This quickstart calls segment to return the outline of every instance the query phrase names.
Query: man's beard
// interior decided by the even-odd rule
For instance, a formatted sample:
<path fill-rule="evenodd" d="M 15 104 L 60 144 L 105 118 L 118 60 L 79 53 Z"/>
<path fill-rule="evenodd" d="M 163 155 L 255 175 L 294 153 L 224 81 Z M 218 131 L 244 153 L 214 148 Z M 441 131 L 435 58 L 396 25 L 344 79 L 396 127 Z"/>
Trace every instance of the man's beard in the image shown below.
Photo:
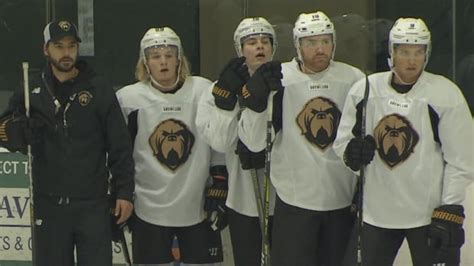
<path fill-rule="evenodd" d="M 323 71 L 329 67 L 330 61 L 331 60 L 329 56 L 325 54 L 318 54 L 313 56 L 308 60 L 310 61 L 304 61 L 303 59 L 303 68 L 310 73 L 317 73 Z"/>
<path fill-rule="evenodd" d="M 67 73 L 68 72 L 72 71 L 75 65 L 75 60 L 70 57 L 64 57 L 58 60 L 56 60 L 50 57 L 48 57 L 49 62 L 55 67 L 58 71 Z M 69 63 L 68 61 L 68 66 L 64 66 L 61 62 L 62 60 L 66 60 L 64 59 L 70 59 Z"/>

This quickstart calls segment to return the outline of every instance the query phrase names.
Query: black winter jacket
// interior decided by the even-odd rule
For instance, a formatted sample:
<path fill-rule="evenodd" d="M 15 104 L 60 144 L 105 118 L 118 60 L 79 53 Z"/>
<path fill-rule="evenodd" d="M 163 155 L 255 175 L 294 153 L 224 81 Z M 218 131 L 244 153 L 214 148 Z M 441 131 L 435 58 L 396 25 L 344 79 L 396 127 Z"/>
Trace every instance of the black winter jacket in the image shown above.
<path fill-rule="evenodd" d="M 124 118 L 112 87 L 105 80 L 94 73 L 85 62 L 79 62 L 76 66 L 80 72 L 76 78 L 60 83 L 53 76 L 49 63 L 41 74 L 30 79 L 30 110 L 31 116 L 40 117 L 47 121 L 48 126 L 43 130 L 40 141 L 32 146 L 33 159 L 32 163 L 34 183 L 34 192 L 42 195 L 46 195 L 85 199 L 105 198 L 108 189 L 109 175 L 112 174 L 112 187 L 118 198 L 132 201 L 134 186 L 134 165 L 132 155 L 132 142 Z M 18 136 L 22 134 L 22 129 L 13 125 L 14 118 L 25 114 L 23 91 L 19 91 L 12 96 L 6 111 L 0 117 L 0 122 L 4 128 L 8 128 L 6 138 L 0 139 L 0 144 L 10 150 L 24 150 L 25 143 L 18 144 Z M 61 103 L 59 108 L 53 103 L 56 97 Z"/>

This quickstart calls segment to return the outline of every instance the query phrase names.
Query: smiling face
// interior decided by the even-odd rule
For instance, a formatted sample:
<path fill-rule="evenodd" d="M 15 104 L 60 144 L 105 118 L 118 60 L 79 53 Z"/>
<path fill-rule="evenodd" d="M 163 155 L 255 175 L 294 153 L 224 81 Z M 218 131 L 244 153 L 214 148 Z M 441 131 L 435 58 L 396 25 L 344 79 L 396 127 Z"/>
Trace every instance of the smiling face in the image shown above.
<path fill-rule="evenodd" d="M 393 59 L 394 65 L 394 69 L 396 72 L 395 79 L 395 83 L 400 84 L 406 84 L 404 83 L 412 84 L 416 82 L 424 68 L 426 57 L 426 45 L 408 44 L 399 44 L 394 47 Z"/>
<path fill-rule="evenodd" d="M 320 72 L 326 69 L 329 65 L 330 61 L 332 57 L 334 47 L 331 34 L 324 34 L 320 35 L 305 37 L 300 39 L 300 50 L 305 68 L 308 68 L 302 70 L 305 72 Z"/>
<path fill-rule="evenodd" d="M 153 47 L 149 48 L 145 51 L 146 56 L 146 60 L 145 64 L 147 65 L 151 75 L 156 81 L 164 86 L 172 86 L 176 81 L 178 73 L 179 60 L 178 59 L 177 47 L 171 46 L 161 46 L 157 47 Z"/>
<path fill-rule="evenodd" d="M 244 41 L 242 47 L 242 52 L 246 59 L 246 63 L 251 73 L 255 72 L 255 70 L 263 64 L 267 62 L 271 61 L 272 57 L 273 51 L 272 43 L 270 37 L 266 36 L 251 36 Z"/>

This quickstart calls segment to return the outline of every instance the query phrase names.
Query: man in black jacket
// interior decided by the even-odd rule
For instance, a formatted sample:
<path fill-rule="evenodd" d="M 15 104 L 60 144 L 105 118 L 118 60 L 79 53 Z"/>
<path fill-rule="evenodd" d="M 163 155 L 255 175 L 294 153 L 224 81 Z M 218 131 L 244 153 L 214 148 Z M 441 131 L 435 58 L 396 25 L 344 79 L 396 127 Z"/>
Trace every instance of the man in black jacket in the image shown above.
<path fill-rule="evenodd" d="M 110 222 L 107 194 L 111 174 L 111 188 L 116 196 L 115 213 L 118 224 L 127 220 L 133 209 L 132 199 L 134 187 L 134 168 L 131 139 L 113 89 L 105 80 L 98 76 L 83 62 L 77 61 L 80 38 L 75 25 L 67 21 L 54 21 L 45 26 L 43 51 L 48 63 L 40 75 L 30 80 L 30 108 L 31 118 L 25 117 L 24 92 L 18 92 L 13 95 L 6 110 L 0 117 L 0 145 L 12 151 L 25 151 L 27 145 L 31 145 L 33 158 L 32 164 L 33 174 L 35 228 L 37 265 L 74 265 L 73 251 L 76 247 L 78 265 L 112 265 Z"/>

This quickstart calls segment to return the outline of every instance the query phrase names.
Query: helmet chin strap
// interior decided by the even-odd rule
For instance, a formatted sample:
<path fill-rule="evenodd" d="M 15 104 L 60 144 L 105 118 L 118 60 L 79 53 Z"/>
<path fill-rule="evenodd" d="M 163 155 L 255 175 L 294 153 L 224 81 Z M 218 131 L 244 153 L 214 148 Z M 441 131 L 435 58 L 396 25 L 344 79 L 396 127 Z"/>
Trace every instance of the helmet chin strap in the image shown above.
<path fill-rule="evenodd" d="M 302 69 L 308 72 L 310 73 L 308 74 L 314 74 L 318 73 L 305 66 L 304 61 L 301 60 L 300 62 Z"/>
<path fill-rule="evenodd" d="M 249 66 L 245 61 L 245 65 L 246 64 L 248 68 L 249 76 L 252 76 L 259 67 L 264 64 L 268 62 L 274 61 L 273 60 L 273 59 L 275 51 L 273 51 L 272 56 L 271 54 L 270 60 L 258 66 L 257 68 L 253 69 L 250 67 Z M 240 56 L 242 56 L 241 54 Z"/>
<path fill-rule="evenodd" d="M 318 72 L 316 72 L 306 66 L 303 61 L 301 61 L 299 62 L 302 69 L 308 72 L 307 74 L 320 74 L 327 71 L 328 70 L 332 60 L 331 60 L 326 68 Z"/>
<path fill-rule="evenodd" d="M 253 68 L 248 67 L 249 76 L 251 77 L 251 75 L 252 77 L 255 72 L 255 70 L 251 69 Z"/>
<path fill-rule="evenodd" d="M 412 85 L 417 82 L 416 81 L 415 79 L 415 81 L 410 83 L 411 82 L 408 82 L 404 81 L 401 77 L 396 71 L 395 67 L 392 68 L 392 73 L 397 77 L 401 84 L 402 85 Z"/>
<path fill-rule="evenodd" d="M 305 65 L 303 60 L 302 57 L 298 51 L 299 58 L 297 60 L 301 67 L 303 71 L 304 70 L 308 72 L 307 74 L 316 74 L 324 72 L 328 69 L 330 64 L 331 64 L 332 58 L 330 61 L 327 67 L 323 70 L 318 72 L 314 71 Z"/>
<path fill-rule="evenodd" d="M 300 50 L 301 48 L 298 39 L 297 47 L 296 47 L 298 58 L 299 63 L 302 69 L 303 69 L 309 72 L 309 74 L 315 74 L 320 73 L 326 71 L 329 67 L 329 66 L 334 59 L 335 49 L 335 43 L 334 45 L 330 61 L 327 67 L 323 70 L 319 72 L 316 72 L 307 67 L 306 66 L 304 63 L 303 56 Z"/>
<path fill-rule="evenodd" d="M 147 64 L 146 63 L 146 58 L 144 63 L 145 65 L 145 67 L 152 83 L 157 86 L 164 89 L 171 89 L 175 88 L 179 81 L 179 76 L 181 65 L 181 59 L 178 67 L 178 68 L 176 80 L 171 86 L 167 86 L 163 85 L 154 79 L 152 74 L 151 73 Z"/>
<path fill-rule="evenodd" d="M 388 58 L 388 64 L 390 68 L 392 73 L 397 77 L 401 84 L 402 85 L 413 85 L 418 80 L 416 80 L 413 82 L 407 82 L 402 79 L 400 75 L 396 72 L 396 68 L 393 64 L 393 62 L 391 58 Z"/>

